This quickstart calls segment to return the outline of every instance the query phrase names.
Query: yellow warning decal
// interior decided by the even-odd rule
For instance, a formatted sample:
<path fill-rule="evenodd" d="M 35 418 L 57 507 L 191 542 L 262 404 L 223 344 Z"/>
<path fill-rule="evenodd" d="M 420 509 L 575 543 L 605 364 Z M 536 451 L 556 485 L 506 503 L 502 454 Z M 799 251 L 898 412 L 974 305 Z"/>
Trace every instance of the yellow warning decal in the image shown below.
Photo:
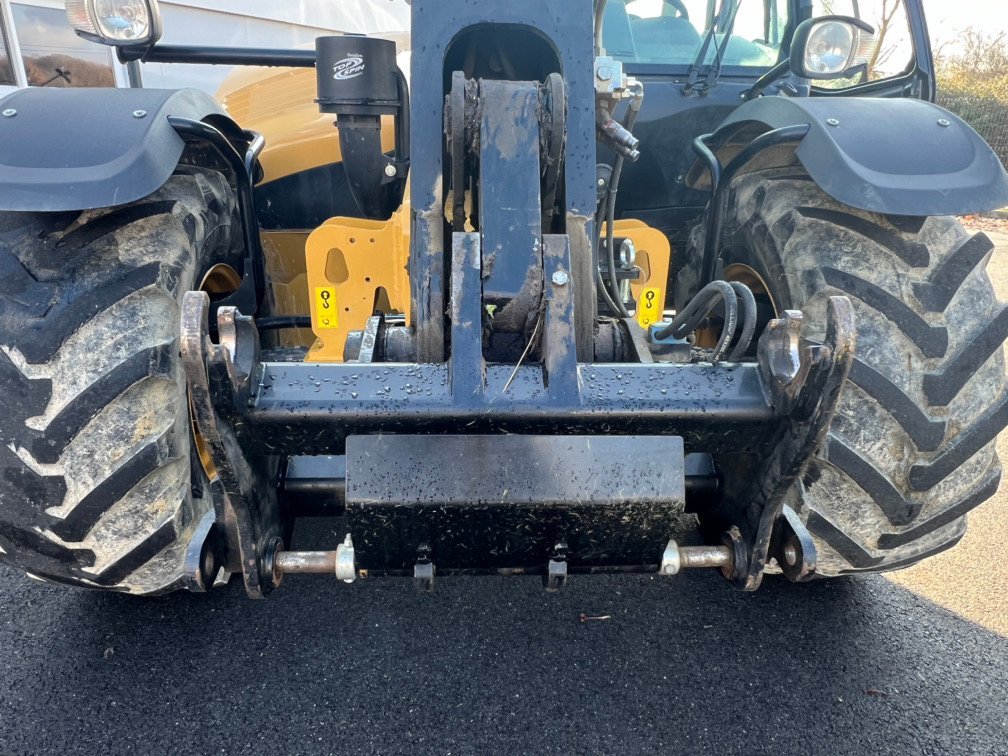
<path fill-rule="evenodd" d="M 638 323 L 642 328 L 646 329 L 651 325 L 661 321 L 663 313 L 663 304 L 661 296 L 661 290 L 657 288 L 649 287 L 642 290 L 640 299 L 636 315 Z"/>
<path fill-rule="evenodd" d="M 336 297 L 336 291 L 334 287 L 316 287 L 315 292 L 315 324 L 318 329 L 336 329 L 338 326 L 338 321 Z"/>

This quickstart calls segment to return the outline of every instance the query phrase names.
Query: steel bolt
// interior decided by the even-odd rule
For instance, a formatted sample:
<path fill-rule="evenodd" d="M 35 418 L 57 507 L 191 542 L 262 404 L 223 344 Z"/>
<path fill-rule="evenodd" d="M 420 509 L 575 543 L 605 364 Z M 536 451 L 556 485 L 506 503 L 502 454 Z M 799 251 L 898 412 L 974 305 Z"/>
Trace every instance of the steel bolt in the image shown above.
<path fill-rule="evenodd" d="M 397 173 L 397 169 L 395 165 L 390 163 L 385 166 L 384 172 L 386 176 L 391 178 L 396 176 Z"/>
<path fill-rule="evenodd" d="M 826 122 L 829 126 L 834 127 L 839 126 L 840 123 L 838 119 L 834 118 L 830 118 L 826 119 Z"/>
<path fill-rule="evenodd" d="M 625 270 L 632 270 L 635 264 L 637 251 L 632 240 L 628 238 L 622 241 L 619 248 L 619 266 Z"/>
<path fill-rule="evenodd" d="M 607 81 L 611 80 L 613 75 L 612 71 L 610 67 L 606 65 L 598 66 L 597 73 L 597 77 L 602 81 Z"/>
<path fill-rule="evenodd" d="M 950 126 L 950 121 L 946 119 L 942 118 L 937 120 L 937 124 L 941 127 L 946 128 Z"/>
<path fill-rule="evenodd" d="M 790 567 L 794 566 L 797 562 L 798 557 L 796 548 L 795 548 L 794 544 L 789 542 L 784 547 L 783 554 L 786 564 Z"/>
<path fill-rule="evenodd" d="M 564 286 L 568 283 L 569 279 L 568 275 L 565 271 L 559 270 L 552 274 L 551 280 L 554 285 L 559 286 Z"/>
<path fill-rule="evenodd" d="M 17 115 L 17 109 L 9 108 L 2 111 L 2 116 L 8 118 L 13 117 Z"/>
<path fill-rule="evenodd" d="M 146 117 L 148 111 L 142 110 L 136 110 L 132 112 L 132 117 L 139 119 Z"/>

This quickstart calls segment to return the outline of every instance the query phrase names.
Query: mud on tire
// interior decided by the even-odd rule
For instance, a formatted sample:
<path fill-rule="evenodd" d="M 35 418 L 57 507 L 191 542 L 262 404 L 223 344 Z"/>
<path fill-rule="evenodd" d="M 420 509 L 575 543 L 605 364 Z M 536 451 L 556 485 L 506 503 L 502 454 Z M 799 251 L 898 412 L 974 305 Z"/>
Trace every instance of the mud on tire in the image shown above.
<path fill-rule="evenodd" d="M 213 262 L 232 262 L 239 258 L 240 233 L 232 191 L 221 173 L 182 167 L 157 193 L 130 205 L 80 213 L 0 213 L 0 559 L 44 580 L 144 594 L 161 592 L 182 586 L 184 552 L 190 533 L 213 504 L 191 481 L 190 429 L 186 388 L 179 357 L 179 303 L 184 292 L 199 286 L 199 277 Z"/>
<path fill-rule="evenodd" d="M 820 575 L 899 569 L 948 548 L 964 536 L 967 512 L 994 494 L 1002 474 L 993 441 L 1008 422 L 1008 395 L 1002 346 L 1008 331 L 1008 308 L 997 301 L 985 267 L 994 246 L 984 234 L 969 235 L 954 217 L 896 218 L 856 210 L 833 201 L 806 177 L 792 173 L 758 172 L 742 178 L 734 188 L 723 239 L 725 265 L 742 264 L 755 270 L 766 282 L 777 309 L 794 308 L 805 311 L 806 335 L 814 341 L 823 338 L 826 299 L 833 294 L 847 295 L 855 307 L 858 329 L 856 358 L 825 448 L 820 451 L 791 502 L 817 541 Z M 685 289 L 697 278 L 696 268 L 687 267 L 678 286 Z M 698 227 L 691 242 L 701 250 L 703 230 Z"/>

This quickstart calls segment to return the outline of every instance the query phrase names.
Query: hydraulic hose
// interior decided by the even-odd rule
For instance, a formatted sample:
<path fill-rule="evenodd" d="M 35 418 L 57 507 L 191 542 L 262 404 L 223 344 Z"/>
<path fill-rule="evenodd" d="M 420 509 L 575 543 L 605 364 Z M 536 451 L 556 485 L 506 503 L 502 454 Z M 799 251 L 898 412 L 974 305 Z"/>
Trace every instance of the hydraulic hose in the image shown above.
<path fill-rule="evenodd" d="M 606 245 L 609 286 L 605 303 L 613 305 L 616 313 L 622 317 L 630 317 L 620 295 L 618 279 L 616 275 L 614 229 L 616 200 L 625 159 L 622 154 L 618 154 L 615 160 L 605 200 L 596 218 L 596 229 L 604 216 L 606 224 Z M 643 85 L 637 83 L 623 126 L 627 132 L 632 132 L 642 106 L 643 98 Z"/>
<path fill-rule="evenodd" d="M 711 360 L 715 365 L 724 357 L 741 324 L 741 329 L 738 340 L 728 357 L 730 361 L 737 361 L 745 354 L 751 343 L 757 323 L 757 308 L 755 298 L 750 289 L 740 282 L 713 281 L 702 289 L 669 324 L 655 333 L 657 340 L 670 337 L 682 339 L 695 331 L 720 305 L 723 309 L 724 323 L 720 337 L 711 356 Z M 742 304 L 741 319 L 739 315 L 739 299 Z"/>
<path fill-rule="evenodd" d="M 757 323 L 757 306 L 755 298 L 749 287 L 739 282 L 731 282 L 731 286 L 737 295 L 742 305 L 742 313 L 740 321 L 742 328 L 739 340 L 729 356 L 729 360 L 736 362 L 744 355 L 751 343 Z"/>

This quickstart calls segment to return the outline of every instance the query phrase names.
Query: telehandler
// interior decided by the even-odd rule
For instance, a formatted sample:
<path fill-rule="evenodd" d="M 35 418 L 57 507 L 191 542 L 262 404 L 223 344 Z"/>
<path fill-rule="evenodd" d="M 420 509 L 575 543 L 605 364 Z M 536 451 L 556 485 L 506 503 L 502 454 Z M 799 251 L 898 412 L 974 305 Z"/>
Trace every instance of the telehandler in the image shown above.
<path fill-rule="evenodd" d="M 920 0 L 902 0 L 912 50 L 906 70 L 879 79 L 872 68 L 876 29 L 857 13 L 813 17 L 811 0 L 412 0 L 409 41 L 341 33 L 319 38 L 314 49 L 245 49 L 163 45 L 157 0 L 66 0 L 67 17 L 79 35 L 116 48 L 120 61 L 257 66 L 226 80 L 219 101 L 199 90 L 25 88 L 0 99 L 0 559 L 42 580 L 140 594 L 207 589 L 238 573 L 250 597 L 266 597 L 289 573 L 325 573 L 342 580 L 401 574 L 429 591 L 440 576 L 537 574 L 555 591 L 577 573 L 648 572 L 670 576 L 688 568 L 717 568 L 737 588 L 754 591 L 768 572 L 795 581 L 905 567 L 954 545 L 964 535 L 967 512 L 995 493 L 1001 473 L 993 442 L 1008 422 L 1003 342 L 1008 332 L 1008 309 L 997 301 L 985 270 L 992 243 L 966 233 L 954 216 L 1008 205 L 1008 175 L 988 145 L 962 120 L 936 105 L 933 64 Z M 322 515 L 341 535 L 321 551 L 299 550 L 293 534 L 311 531 Z"/>

